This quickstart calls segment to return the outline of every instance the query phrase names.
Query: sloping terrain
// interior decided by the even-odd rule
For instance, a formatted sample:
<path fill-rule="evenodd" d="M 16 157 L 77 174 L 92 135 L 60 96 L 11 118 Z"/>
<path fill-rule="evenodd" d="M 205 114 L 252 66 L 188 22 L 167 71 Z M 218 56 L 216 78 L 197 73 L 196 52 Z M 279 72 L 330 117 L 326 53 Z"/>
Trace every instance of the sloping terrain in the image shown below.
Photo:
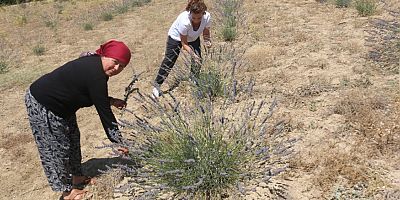
<path fill-rule="evenodd" d="M 295 145 L 296 154 L 290 161 L 290 170 L 277 178 L 288 184 L 288 199 L 398 199 L 400 195 L 400 98 L 399 71 L 400 34 L 399 19 L 400 4 L 395 0 L 379 1 L 378 12 L 371 17 L 360 17 L 354 8 L 338 8 L 331 3 L 322 3 L 312 0 L 244 0 L 240 12 L 244 13 L 238 39 L 234 41 L 236 47 L 245 48 L 244 58 L 248 64 L 246 69 L 237 74 L 244 77 L 255 77 L 255 99 L 264 99 L 278 98 L 278 109 L 275 117 L 284 119 L 287 133 L 303 139 Z M 186 1 L 170 0 L 154 0 L 142 6 L 130 8 L 128 12 L 116 14 L 111 21 L 102 21 L 100 13 L 106 12 L 122 1 L 45 1 L 0 8 L 0 57 L 8 66 L 0 75 L 1 109 L 0 138 L 0 186 L 0 199 L 57 199 L 60 195 L 51 191 L 47 184 L 28 122 L 23 97 L 28 85 L 41 75 L 76 57 L 83 51 L 94 50 L 103 42 L 111 38 L 125 41 L 133 51 L 132 63 L 119 75 L 109 80 L 110 95 L 122 98 L 126 87 L 129 83 L 133 73 L 143 73 L 137 86 L 144 92 L 150 93 L 154 79 L 163 56 L 168 28 L 177 15 L 185 6 Z M 86 108 L 77 113 L 81 134 L 82 151 L 85 169 L 102 166 L 110 162 L 108 149 L 94 148 L 108 142 L 94 108 Z M 215 21 L 213 33 L 215 44 L 223 44 Z M 248 194 L 252 199 L 265 199 L 264 194 Z M 93 30 L 84 31 L 84 23 L 92 23 Z M 212 14 L 214 4 L 207 0 Z M 38 54 L 42 46 L 43 55 Z M 95 195 L 94 199 L 104 199 Z"/>

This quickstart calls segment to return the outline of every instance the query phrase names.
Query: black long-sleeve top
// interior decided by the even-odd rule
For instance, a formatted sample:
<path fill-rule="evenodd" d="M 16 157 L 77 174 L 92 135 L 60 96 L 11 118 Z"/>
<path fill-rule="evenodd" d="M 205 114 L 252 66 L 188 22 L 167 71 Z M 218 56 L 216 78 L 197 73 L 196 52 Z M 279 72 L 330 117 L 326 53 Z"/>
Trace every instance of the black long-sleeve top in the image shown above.
<path fill-rule="evenodd" d="M 77 110 L 83 107 L 95 106 L 101 120 L 104 129 L 110 141 L 115 143 L 120 141 L 121 137 L 116 124 L 116 119 L 111 109 L 108 94 L 108 84 L 107 86 L 108 77 L 104 72 L 100 56 L 94 56 L 82 57 L 69 62 L 49 73 L 44 75 L 33 83 L 30 87 L 31 94 L 35 97 L 38 102 L 55 114 L 63 118 L 67 118 L 73 116 Z"/>

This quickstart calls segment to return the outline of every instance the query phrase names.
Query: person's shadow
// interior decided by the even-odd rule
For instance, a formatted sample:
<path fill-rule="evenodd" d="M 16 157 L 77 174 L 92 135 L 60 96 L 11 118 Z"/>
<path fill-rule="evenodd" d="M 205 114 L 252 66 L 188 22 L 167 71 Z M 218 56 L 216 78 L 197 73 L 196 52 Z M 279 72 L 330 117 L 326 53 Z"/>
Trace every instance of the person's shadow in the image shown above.
<path fill-rule="evenodd" d="M 110 158 L 93 158 L 83 163 L 82 164 L 82 169 L 83 173 L 87 176 L 94 177 L 99 175 L 103 173 L 100 171 L 106 171 L 110 168 L 107 167 L 116 168 L 115 165 L 126 165 L 132 168 L 136 168 L 137 167 L 135 162 L 129 159 L 124 159 L 120 157 L 114 157 Z"/>

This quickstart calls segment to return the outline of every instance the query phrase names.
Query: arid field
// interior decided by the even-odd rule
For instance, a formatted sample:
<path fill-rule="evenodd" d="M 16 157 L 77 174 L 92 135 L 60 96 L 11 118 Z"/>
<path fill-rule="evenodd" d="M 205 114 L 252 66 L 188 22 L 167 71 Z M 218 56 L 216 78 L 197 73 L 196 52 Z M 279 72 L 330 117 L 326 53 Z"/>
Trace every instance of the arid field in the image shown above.
<path fill-rule="evenodd" d="M 239 9 L 238 34 L 232 42 L 224 41 L 215 0 L 206 0 L 210 13 L 215 16 L 211 31 L 214 48 L 225 45 L 243 52 L 240 58 L 244 65 L 236 73 L 238 79 L 254 78 L 255 84 L 251 98 L 256 101 L 265 100 L 269 105 L 275 98 L 277 106 L 272 118 L 287 136 L 299 139 L 293 148 L 294 152 L 286 161 L 287 170 L 272 179 L 268 186 L 284 184 L 285 195 L 276 195 L 261 181 L 256 178 L 248 181 L 246 194 L 230 195 L 228 199 L 290 199 L 297 200 L 320 199 L 400 199 L 400 2 L 396 0 L 375 0 L 376 9 L 372 15 L 362 17 L 357 9 L 355 0 L 347 7 L 339 7 L 336 0 L 242 0 Z M 95 51 L 100 44 L 112 38 L 124 41 L 132 51 L 132 58 L 128 67 L 119 75 L 109 79 L 109 95 L 122 98 L 133 75 L 141 73 L 137 86 L 143 94 L 151 94 L 153 82 L 164 55 L 168 29 L 179 13 L 185 9 L 186 0 L 154 0 L 136 6 L 123 4 L 134 0 L 56 0 L 47 0 L 0 7 L 0 131 L 0 200 L 21 200 L 58 199 L 61 195 L 52 191 L 44 174 L 27 116 L 24 100 L 24 94 L 31 83 L 42 75 L 79 56 L 82 51 Z M 94 107 L 80 109 L 77 114 L 80 129 L 84 171 L 89 174 L 99 176 L 96 185 L 87 188 L 92 194 L 91 199 L 130 199 L 122 194 L 114 194 L 113 188 L 123 180 L 122 175 L 99 174 L 97 170 L 116 161 L 110 155 L 110 149 L 95 148 L 109 143 Z M 129 100 L 127 108 L 140 115 L 145 114 L 134 100 Z M 171 92 L 184 99 L 187 91 L 183 85 Z M 122 118 L 121 111 L 114 109 L 117 119 Z M 166 87 L 172 82 L 172 78 L 167 81 Z M 164 199 L 174 199 L 167 195 Z"/>

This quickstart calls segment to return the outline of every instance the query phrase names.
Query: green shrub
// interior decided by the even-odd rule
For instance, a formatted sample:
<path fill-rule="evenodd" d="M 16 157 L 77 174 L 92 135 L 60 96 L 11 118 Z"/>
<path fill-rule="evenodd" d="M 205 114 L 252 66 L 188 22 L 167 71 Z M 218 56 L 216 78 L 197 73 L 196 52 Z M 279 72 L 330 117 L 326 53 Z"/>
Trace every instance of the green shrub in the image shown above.
<path fill-rule="evenodd" d="M 166 193 L 173 193 L 176 199 L 220 199 L 227 196 L 234 197 L 246 193 L 246 189 L 241 186 L 253 177 L 259 177 L 266 182 L 285 170 L 284 161 L 292 151 L 291 146 L 294 140 L 285 140 L 282 132 L 284 123 L 279 123 L 268 128 L 266 123 L 271 116 L 276 103 L 272 103 L 268 111 L 264 111 L 265 101 L 258 103 L 250 100 L 240 106 L 224 104 L 216 106 L 208 99 L 199 102 L 195 95 L 185 97 L 185 103 L 192 100 L 196 101 L 187 104 L 178 101 L 170 93 L 171 99 L 163 96 L 161 101 L 140 94 L 134 98 L 143 103 L 141 107 L 147 111 L 143 117 L 135 115 L 132 121 L 121 120 L 121 125 L 135 131 L 135 138 L 141 139 L 127 145 L 131 151 L 130 158 L 135 164 L 134 169 L 123 167 L 130 174 L 132 181 L 125 188 L 137 190 L 141 187 L 146 192 L 134 197 L 146 199 L 154 199 Z M 232 108 L 237 111 L 228 112 Z M 156 117 L 151 119 L 145 116 Z M 285 195 L 281 190 L 279 194 Z"/>
<path fill-rule="evenodd" d="M 46 19 L 44 22 L 46 27 L 50 27 L 48 28 L 54 29 L 56 27 L 57 23 L 56 21 L 51 21 L 53 20 Z"/>
<path fill-rule="evenodd" d="M 9 5 L 18 4 L 26 2 L 29 2 L 29 0 L 1 0 L 0 2 L 0 6 L 3 5 Z"/>
<path fill-rule="evenodd" d="M 221 8 L 222 6 L 222 10 L 224 17 L 228 17 L 235 16 L 237 13 L 242 2 L 241 0 L 222 0 L 220 3 Z"/>
<path fill-rule="evenodd" d="M 134 130 L 132 136 L 136 138 L 130 142 L 125 142 L 130 152 L 129 158 L 135 163 L 133 167 L 121 166 L 129 175 L 131 181 L 121 188 L 137 199 L 156 199 L 161 196 L 168 195 L 173 199 L 219 199 L 229 197 L 234 198 L 246 193 L 247 188 L 243 187 L 250 179 L 257 177 L 266 183 L 273 177 L 285 170 L 285 159 L 292 153 L 291 146 L 296 140 L 287 140 L 283 130 L 285 125 L 284 121 L 274 124 L 267 124 L 276 106 L 276 101 L 272 101 L 271 106 L 265 110 L 266 103 L 262 100 L 258 103 L 252 99 L 251 92 L 240 93 L 242 103 L 235 100 L 237 93 L 233 85 L 228 91 L 220 101 L 215 101 L 211 98 L 201 98 L 193 92 L 176 97 L 171 93 L 165 93 L 159 98 L 143 95 L 139 90 L 135 93 L 130 92 L 136 90 L 130 84 L 127 88 L 125 94 L 132 94 L 143 112 L 137 112 L 132 118 L 124 116 L 127 120 L 121 118 L 121 126 L 126 127 L 125 131 Z M 204 55 L 201 64 L 202 71 L 197 76 L 197 81 L 203 81 L 208 84 L 210 79 L 218 83 L 218 89 L 222 84 L 220 80 L 228 78 L 232 83 L 237 82 L 235 78 L 235 71 L 239 68 L 240 52 L 231 45 L 210 48 Z M 192 66 L 191 57 L 183 57 L 185 62 L 183 71 L 188 71 Z M 279 191 L 279 196 L 285 196 L 284 188 L 277 189 L 267 187 L 273 192 Z M 254 84 L 246 83 L 237 85 L 243 89 Z M 176 74 L 186 74 L 180 73 L 178 64 L 174 69 Z M 136 193 L 141 190 L 145 192 Z"/>
<path fill-rule="evenodd" d="M 106 12 L 101 14 L 101 19 L 104 21 L 110 21 L 114 18 L 113 17 L 112 13 Z"/>
<path fill-rule="evenodd" d="M 222 31 L 221 29 L 222 36 L 225 41 L 232 41 L 236 38 L 237 34 L 237 25 L 241 16 L 239 11 L 241 6 L 243 2 L 242 0 L 221 0 L 216 3 L 217 11 L 218 15 L 219 14 L 222 26 Z"/>
<path fill-rule="evenodd" d="M 0 74 L 4 74 L 8 72 L 8 66 L 6 62 L 2 61 L 0 61 Z"/>
<path fill-rule="evenodd" d="M 183 125 L 175 128 L 171 129 L 159 137 L 153 148 L 150 149 L 149 157 L 151 162 L 148 162 L 160 176 L 158 182 L 172 188 L 178 193 L 185 193 L 189 191 L 197 196 L 208 197 L 216 196 L 237 182 L 242 171 L 241 166 L 247 157 L 239 152 L 245 148 L 243 144 L 225 140 L 222 137 L 222 133 L 212 128 L 210 116 L 199 109 L 196 112 L 198 117 L 187 126 L 185 119 L 176 115 L 169 123 L 179 125 Z"/>
<path fill-rule="evenodd" d="M 122 14 L 128 12 L 129 10 L 129 6 L 126 4 L 122 4 L 118 6 L 115 8 L 115 10 L 118 14 Z"/>
<path fill-rule="evenodd" d="M 350 6 L 351 2 L 351 0 L 336 0 L 336 6 L 340 8 L 346 8 Z"/>
<path fill-rule="evenodd" d="M 138 7 L 143 6 L 143 5 L 148 3 L 152 1 L 150 0 L 130 0 L 130 3 L 132 7 Z"/>
<path fill-rule="evenodd" d="M 208 100 L 183 106 L 179 102 L 169 101 L 162 103 L 156 100 L 150 100 L 142 96 L 137 98 L 149 103 L 144 106 L 151 115 L 159 117 L 159 123 L 152 123 L 147 119 L 143 119 L 137 116 L 134 123 L 127 123 L 129 127 L 144 134 L 147 139 L 138 146 L 131 145 L 131 159 L 144 168 L 137 168 L 132 177 L 141 183 L 146 190 L 142 197 L 152 199 L 164 192 L 173 192 L 176 197 L 183 197 L 203 199 L 218 199 L 226 195 L 228 191 L 243 183 L 251 177 L 259 176 L 267 179 L 280 173 L 283 169 L 279 169 L 275 172 L 269 172 L 271 168 L 277 168 L 269 158 L 279 154 L 287 154 L 291 148 L 280 142 L 278 147 L 267 144 L 262 136 L 271 134 L 271 142 L 279 133 L 267 133 L 266 122 L 269 116 L 263 118 L 261 110 L 265 104 L 261 102 L 258 106 L 254 101 L 244 104 L 243 111 L 225 115 L 216 114 L 225 110 L 227 104 L 222 105 L 223 110 L 219 110 Z M 256 167 L 260 162 L 270 166 Z M 145 196 L 150 193 L 154 196 Z"/>
<path fill-rule="evenodd" d="M 44 13 L 41 17 L 42 18 L 44 23 L 46 27 L 53 29 L 55 29 L 59 21 L 59 14 L 56 12 L 48 12 Z"/>
<path fill-rule="evenodd" d="M 23 15 L 17 16 L 15 20 L 15 23 L 20 26 L 25 25 L 27 22 L 28 21 L 26 16 L 24 13 Z"/>
<path fill-rule="evenodd" d="M 197 84 L 195 84 L 195 88 L 196 88 L 198 94 L 202 97 L 212 97 L 210 98 L 218 97 L 222 97 L 224 94 L 224 85 L 225 85 L 221 72 L 217 71 L 213 66 L 213 68 L 205 69 L 201 70 L 199 74 L 197 75 L 196 80 Z"/>
<path fill-rule="evenodd" d="M 376 4 L 374 0 L 357 0 L 355 4 L 356 9 L 360 15 L 364 17 L 366 16 L 370 16 L 374 14 L 376 10 Z"/>
<path fill-rule="evenodd" d="M 83 29 L 86 31 L 93 30 L 94 26 L 93 23 L 88 22 L 83 24 Z"/>
<path fill-rule="evenodd" d="M 232 41 L 236 38 L 237 34 L 237 30 L 236 27 L 226 26 L 225 25 L 222 31 L 223 39 L 226 41 Z"/>
<path fill-rule="evenodd" d="M 45 51 L 45 47 L 39 44 L 35 46 L 34 45 L 33 52 L 36 56 L 39 56 L 44 55 Z"/>
<path fill-rule="evenodd" d="M 57 14 L 62 14 L 64 10 L 64 6 L 61 2 L 63 1 L 56 1 L 53 7 L 57 10 Z"/>
<path fill-rule="evenodd" d="M 237 21 L 235 16 L 231 16 L 227 17 L 224 24 L 226 25 L 224 26 L 235 27 L 237 26 Z"/>

